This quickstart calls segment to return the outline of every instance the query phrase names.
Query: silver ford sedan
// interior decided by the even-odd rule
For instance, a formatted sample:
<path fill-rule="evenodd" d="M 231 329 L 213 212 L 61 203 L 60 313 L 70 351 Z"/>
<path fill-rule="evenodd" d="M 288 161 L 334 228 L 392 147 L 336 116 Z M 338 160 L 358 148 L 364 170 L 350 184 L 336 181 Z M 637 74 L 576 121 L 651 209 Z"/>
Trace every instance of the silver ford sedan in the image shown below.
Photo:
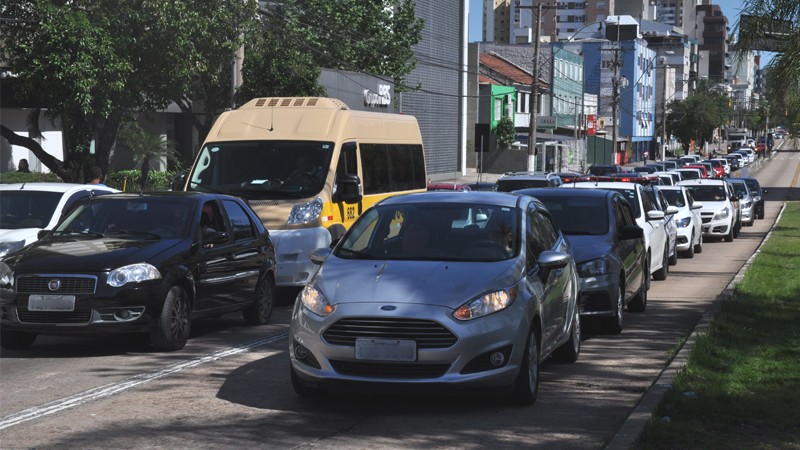
<path fill-rule="evenodd" d="M 311 258 L 322 265 L 295 301 L 290 328 L 291 379 L 296 393 L 305 397 L 336 388 L 392 387 L 413 389 L 426 387 L 464 389 L 500 393 L 516 404 L 534 404 L 538 391 L 540 362 L 549 357 L 566 362 L 574 362 L 580 353 L 580 316 L 577 304 L 579 285 L 571 247 L 542 203 L 530 196 L 505 193 L 474 192 L 431 192 L 390 197 L 364 212 L 334 248 L 313 250 Z"/>

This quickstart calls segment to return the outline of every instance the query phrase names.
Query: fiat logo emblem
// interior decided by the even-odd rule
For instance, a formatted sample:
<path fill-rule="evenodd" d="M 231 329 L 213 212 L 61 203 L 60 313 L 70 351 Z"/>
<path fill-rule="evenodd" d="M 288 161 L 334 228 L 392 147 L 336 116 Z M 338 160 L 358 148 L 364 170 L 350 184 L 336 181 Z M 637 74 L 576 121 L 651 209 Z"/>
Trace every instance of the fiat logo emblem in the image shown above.
<path fill-rule="evenodd" d="M 51 279 L 48 283 L 48 287 L 50 291 L 56 291 L 60 289 L 61 285 L 61 280 L 59 279 Z"/>

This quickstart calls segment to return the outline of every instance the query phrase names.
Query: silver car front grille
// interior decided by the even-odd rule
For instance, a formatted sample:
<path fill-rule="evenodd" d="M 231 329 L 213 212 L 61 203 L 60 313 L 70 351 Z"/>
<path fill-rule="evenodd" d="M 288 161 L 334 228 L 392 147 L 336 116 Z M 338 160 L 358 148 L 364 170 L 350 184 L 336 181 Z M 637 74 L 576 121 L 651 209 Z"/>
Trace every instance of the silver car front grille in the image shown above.
<path fill-rule="evenodd" d="M 354 347 L 356 338 L 385 339 L 394 339 L 415 340 L 418 349 L 436 349 L 452 347 L 457 341 L 457 337 L 441 324 L 430 320 L 390 318 L 348 318 L 339 320 L 323 333 L 323 337 L 328 344 Z"/>

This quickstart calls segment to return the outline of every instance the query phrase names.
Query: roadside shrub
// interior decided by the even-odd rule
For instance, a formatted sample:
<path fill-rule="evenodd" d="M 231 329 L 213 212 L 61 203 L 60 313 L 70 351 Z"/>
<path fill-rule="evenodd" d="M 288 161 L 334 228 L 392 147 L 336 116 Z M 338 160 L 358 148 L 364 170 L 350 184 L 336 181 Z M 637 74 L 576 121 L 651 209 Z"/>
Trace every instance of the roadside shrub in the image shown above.
<path fill-rule="evenodd" d="M 106 184 L 111 187 L 127 192 L 136 192 L 140 191 L 142 174 L 140 170 L 124 170 L 113 172 L 108 175 Z M 146 188 L 145 191 L 165 191 L 172 190 L 173 180 L 177 172 L 169 171 L 149 171 Z"/>

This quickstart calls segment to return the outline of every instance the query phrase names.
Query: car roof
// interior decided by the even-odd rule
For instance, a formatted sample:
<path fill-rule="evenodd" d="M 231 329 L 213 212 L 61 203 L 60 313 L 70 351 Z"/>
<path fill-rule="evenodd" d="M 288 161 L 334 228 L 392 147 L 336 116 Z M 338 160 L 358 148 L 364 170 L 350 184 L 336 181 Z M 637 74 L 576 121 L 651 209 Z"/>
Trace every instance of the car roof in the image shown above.
<path fill-rule="evenodd" d="M 690 185 L 724 185 L 726 182 L 726 180 L 718 179 L 712 179 L 708 178 L 706 179 L 697 179 L 685 180 L 678 182 L 678 185 L 683 185 L 681 186 Z"/>
<path fill-rule="evenodd" d="M 14 190 L 23 191 L 40 191 L 62 193 L 83 190 L 99 190 L 111 192 L 120 192 L 119 190 L 102 185 L 69 183 L 51 182 L 34 182 L 30 183 L 0 184 L 0 190 L 5 191 L 10 191 Z"/>
<path fill-rule="evenodd" d="M 385 199 L 378 203 L 382 205 L 396 205 L 428 202 L 455 203 L 492 204 L 500 206 L 516 207 L 519 200 L 519 196 L 514 194 L 504 192 L 484 191 L 430 191 L 424 192 L 396 195 Z"/>
<path fill-rule="evenodd" d="M 554 173 L 530 172 L 509 172 L 502 175 L 498 181 L 503 179 L 514 178 L 539 179 L 544 179 L 551 178 L 559 176 Z"/>
<path fill-rule="evenodd" d="M 572 187 L 577 188 L 597 188 L 620 189 L 637 189 L 637 186 L 642 186 L 640 183 L 608 181 L 578 181 L 580 182 L 565 184 L 560 188 L 568 188 Z"/>
<path fill-rule="evenodd" d="M 602 189 L 585 189 L 578 191 L 572 190 L 568 190 L 558 187 L 560 188 L 529 188 L 513 191 L 512 193 L 536 197 L 540 195 L 543 197 L 574 197 L 578 196 L 588 198 L 601 198 L 620 194 L 614 191 Z"/>

